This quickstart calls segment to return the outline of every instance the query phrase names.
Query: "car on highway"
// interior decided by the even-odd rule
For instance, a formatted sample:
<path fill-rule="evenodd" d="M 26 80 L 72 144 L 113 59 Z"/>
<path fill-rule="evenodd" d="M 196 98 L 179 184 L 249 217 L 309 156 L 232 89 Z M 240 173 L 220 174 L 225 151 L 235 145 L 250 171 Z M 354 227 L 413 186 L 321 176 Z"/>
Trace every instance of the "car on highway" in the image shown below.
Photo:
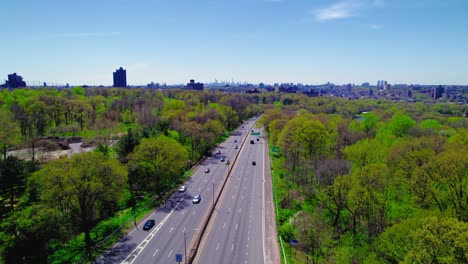
<path fill-rule="evenodd" d="M 261 139 L 257 138 L 257 142 L 258 141 Z"/>
<path fill-rule="evenodd" d="M 252 161 L 252 165 L 256 166 L 254 165 L 256 165 L 256 161 Z"/>
<path fill-rule="evenodd" d="M 250 144 L 255 144 L 254 140 L 252 138 L 250 141 Z"/>
<path fill-rule="evenodd" d="M 221 162 L 224 162 L 225 160 L 224 156 L 223 158 L 222 156 L 220 159 Z"/>
<path fill-rule="evenodd" d="M 150 230 L 155 224 L 155 220 L 153 219 L 151 219 L 147 221 L 146 222 L 144 225 L 143 230 Z"/>
<path fill-rule="evenodd" d="M 237 139 L 233 141 L 235 142 L 236 143 L 237 143 Z"/>
<path fill-rule="evenodd" d="M 197 204 L 201 202 L 201 195 L 198 194 L 194 196 L 192 200 L 193 204 Z"/>
<path fill-rule="evenodd" d="M 238 145 L 237 146 L 236 144 L 235 149 L 238 149 Z"/>
<path fill-rule="evenodd" d="M 221 153 L 218 149 L 216 152 L 216 154 L 220 154 Z"/>
<path fill-rule="evenodd" d="M 179 192 L 185 192 L 187 189 L 188 188 L 184 185 L 183 185 L 179 188 Z"/>
<path fill-rule="evenodd" d="M 208 169 L 207 167 L 205 170 L 205 173 L 209 173 L 210 171 L 209 167 Z"/>

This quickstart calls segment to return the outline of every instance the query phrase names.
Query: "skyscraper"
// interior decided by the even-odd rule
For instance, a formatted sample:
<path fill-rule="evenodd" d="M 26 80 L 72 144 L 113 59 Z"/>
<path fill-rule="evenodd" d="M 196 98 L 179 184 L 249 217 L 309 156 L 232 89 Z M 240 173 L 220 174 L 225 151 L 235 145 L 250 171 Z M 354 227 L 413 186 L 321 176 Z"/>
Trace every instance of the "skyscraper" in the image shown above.
<path fill-rule="evenodd" d="M 121 66 L 120 68 L 116 70 L 113 74 L 113 86 L 116 87 L 125 87 L 127 86 L 126 71 Z"/>

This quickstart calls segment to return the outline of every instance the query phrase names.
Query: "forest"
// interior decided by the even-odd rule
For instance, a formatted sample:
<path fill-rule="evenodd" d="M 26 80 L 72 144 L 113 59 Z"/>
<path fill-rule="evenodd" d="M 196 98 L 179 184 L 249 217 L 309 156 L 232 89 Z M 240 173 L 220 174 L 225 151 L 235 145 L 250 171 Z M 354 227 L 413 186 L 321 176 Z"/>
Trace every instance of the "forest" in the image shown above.
<path fill-rule="evenodd" d="M 190 177 L 190 168 L 206 156 L 239 125 L 250 117 L 262 114 L 258 124 L 266 129 L 269 140 L 278 233 L 289 263 L 466 263 L 468 259 L 468 158 L 468 133 L 467 109 L 465 105 L 432 103 L 410 103 L 368 99 L 350 100 L 339 98 L 311 98 L 304 95 L 272 92 L 256 94 L 230 93 L 203 91 L 74 87 L 60 90 L 52 88 L 0 90 L 0 242 L 0 263 L 86 263 L 97 257 L 117 240 L 140 217 L 160 203 L 168 193 Z M 78 137 L 95 145 L 95 151 L 75 155 L 70 158 L 46 159 L 40 154 L 60 149 L 58 144 L 43 138 L 52 137 Z M 8 155 L 8 150 L 27 148 L 33 154 L 29 160 Z"/>
<path fill-rule="evenodd" d="M 370 100 L 353 100 L 322 98 L 306 98 L 293 95 L 266 109 L 260 120 L 269 135 L 275 203 L 277 210 L 277 229 L 289 263 L 468 263 L 468 125 L 466 105 L 411 103 Z"/>
<path fill-rule="evenodd" d="M 0 263 L 87 263 L 98 256 L 118 239 L 132 225 L 135 212 L 135 221 L 160 203 L 171 191 L 190 177 L 190 168 L 206 155 L 210 155 L 213 147 L 223 140 L 243 121 L 262 112 L 261 104 L 271 103 L 278 100 L 278 95 L 263 96 L 177 90 L 93 88 L 76 87 L 59 90 L 53 88 L 0 90 L 0 147 L 1 151 L 0 170 Z M 38 153 L 46 153 L 62 148 L 57 142 L 45 140 L 50 137 L 76 137 L 95 144 L 95 150 L 57 159 L 45 159 Z M 27 148 L 32 154 L 30 159 L 22 159 L 9 154 L 8 150 Z"/>

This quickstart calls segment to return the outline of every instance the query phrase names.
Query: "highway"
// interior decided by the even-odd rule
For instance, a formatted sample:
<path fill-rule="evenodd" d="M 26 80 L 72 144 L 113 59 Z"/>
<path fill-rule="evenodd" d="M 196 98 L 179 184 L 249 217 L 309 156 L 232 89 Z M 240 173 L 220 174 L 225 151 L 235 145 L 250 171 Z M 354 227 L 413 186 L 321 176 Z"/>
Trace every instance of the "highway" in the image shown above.
<path fill-rule="evenodd" d="M 265 231 L 264 226 L 264 191 L 265 163 L 267 159 L 263 138 L 256 142 L 257 136 L 249 136 L 231 173 L 230 177 L 213 216 L 215 218 L 210 223 L 207 229 L 208 235 L 206 239 L 202 240 L 199 251 L 194 263 L 198 263 L 202 264 L 209 263 L 227 263 L 238 264 L 249 263 L 256 264 L 265 263 L 264 242 L 264 235 Z M 255 145 L 249 142 L 251 138 L 255 140 Z M 251 164 L 255 161 L 256 165 Z"/>
<path fill-rule="evenodd" d="M 220 161 L 220 157 L 224 157 L 232 162 L 237 152 L 241 150 L 242 141 L 249 133 L 254 123 L 250 122 L 243 128 L 239 128 L 241 136 L 231 136 L 216 148 L 222 153 L 214 155 L 204 161 L 185 184 L 188 189 L 183 193 L 176 192 L 171 195 L 164 205 L 158 208 L 135 228 L 96 261 L 96 263 L 176 263 L 175 254 L 185 255 L 185 247 L 188 247 L 208 209 L 213 201 L 213 196 L 218 190 L 227 175 L 229 166 Z M 148 231 L 143 230 L 144 223 L 150 219 L 157 221 L 154 227 Z M 199 204 L 193 204 L 192 199 L 195 194 L 200 194 L 202 199 Z M 205 168 L 209 168 L 210 172 L 205 174 Z M 235 149 L 235 145 L 239 145 L 239 149 Z"/>

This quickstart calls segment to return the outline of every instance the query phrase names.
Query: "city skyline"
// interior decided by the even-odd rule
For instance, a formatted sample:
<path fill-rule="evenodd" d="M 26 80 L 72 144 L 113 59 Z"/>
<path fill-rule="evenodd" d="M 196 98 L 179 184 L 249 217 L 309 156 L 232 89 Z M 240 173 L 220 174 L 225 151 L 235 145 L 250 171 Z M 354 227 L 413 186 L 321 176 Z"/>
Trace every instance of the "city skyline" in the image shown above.
<path fill-rule="evenodd" d="M 418 3 L 403 1 L 363 0 L 321 1 L 281 0 L 243 0 L 229 1 L 201 0 L 196 2 L 184 1 L 111 1 L 68 3 L 50 0 L 41 2 L 31 1 L 0 3 L 9 26 L 0 27 L 1 37 L 8 40 L 0 43 L 0 77 L 16 72 L 28 83 L 34 80 L 66 84 L 112 85 L 111 71 L 121 66 L 125 67 L 129 86 L 153 82 L 173 84 L 186 82 L 190 78 L 205 83 L 215 80 L 233 80 L 254 83 L 278 83 L 287 82 L 317 84 L 331 82 L 336 84 L 369 82 L 374 85 L 379 80 L 387 80 L 391 83 L 461 85 L 468 85 L 468 75 L 465 64 L 468 59 L 468 35 L 465 28 L 468 22 L 463 10 L 468 10 L 468 2 L 459 0 L 445 1 L 430 0 Z"/>

